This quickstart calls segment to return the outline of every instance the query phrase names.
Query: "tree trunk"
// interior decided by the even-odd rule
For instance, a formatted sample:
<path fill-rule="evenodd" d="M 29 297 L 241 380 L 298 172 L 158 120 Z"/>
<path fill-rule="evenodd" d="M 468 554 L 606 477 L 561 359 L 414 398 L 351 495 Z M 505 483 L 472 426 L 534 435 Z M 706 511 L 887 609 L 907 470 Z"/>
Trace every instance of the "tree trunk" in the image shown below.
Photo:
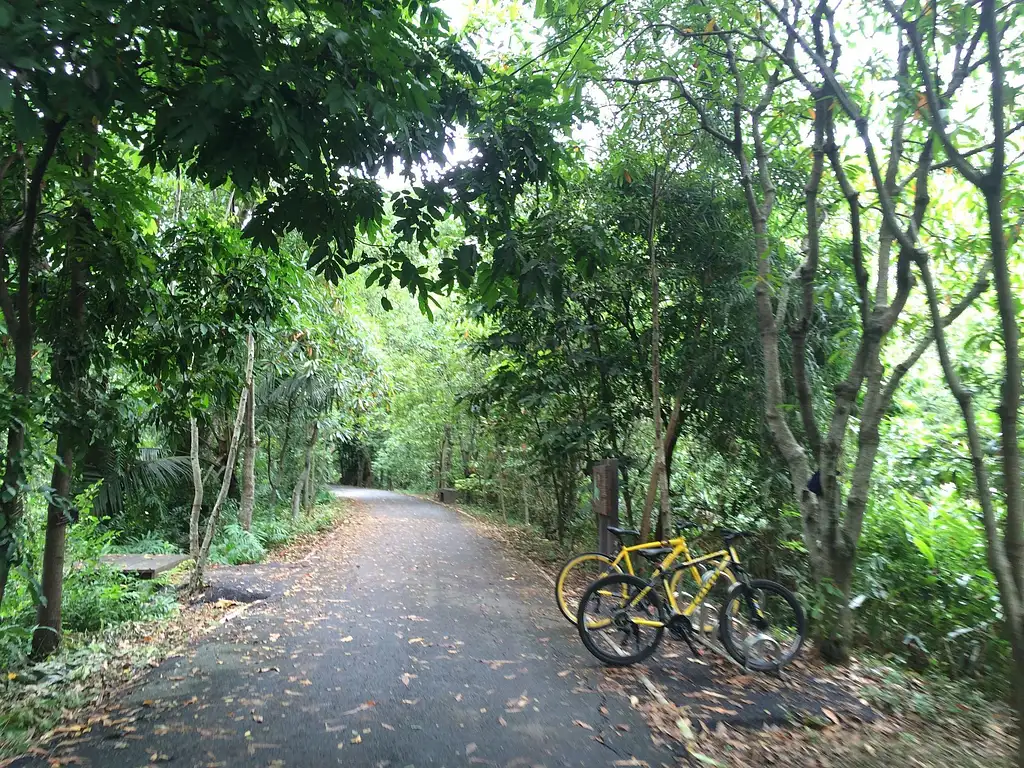
<path fill-rule="evenodd" d="M 504 489 L 504 478 L 503 473 L 499 473 L 498 479 L 499 481 L 498 492 L 499 506 L 501 511 L 504 524 L 508 525 L 508 517 Z"/>
<path fill-rule="evenodd" d="M 66 544 L 66 528 L 72 508 L 71 489 L 75 451 L 75 443 L 72 430 L 75 410 L 79 404 L 78 394 L 85 389 L 81 380 L 87 375 L 89 364 L 86 340 L 86 265 L 77 251 L 78 233 L 93 228 L 91 216 L 85 207 L 78 204 L 72 225 L 72 232 L 65 249 L 65 270 L 68 275 L 67 318 L 59 323 L 56 338 L 51 341 L 51 386 L 65 396 L 56 400 L 58 409 L 56 451 L 51 480 L 52 494 L 48 502 L 41 584 L 41 600 L 37 610 L 37 626 L 33 634 L 32 653 L 34 658 L 43 658 L 54 652 L 61 642 L 63 581 Z M 82 163 L 83 176 L 90 177 L 94 162 L 91 156 L 87 154 Z"/>
<path fill-rule="evenodd" d="M 287 452 L 289 445 L 291 428 L 293 419 L 294 405 L 294 394 L 289 397 L 285 424 L 285 428 L 281 444 L 277 466 L 277 470 L 279 477 L 279 481 L 284 471 Z M 282 484 L 279 482 L 276 484 L 271 484 L 276 487 Z"/>
<path fill-rule="evenodd" d="M 13 298 L 10 294 L 5 274 L 0 275 L 0 303 L 8 333 L 14 340 L 15 365 L 12 392 L 19 406 L 8 423 L 7 448 L 4 463 L 3 487 L 13 494 L 0 503 L 0 605 L 4 598 L 11 562 L 17 545 L 16 532 L 24 511 L 23 485 L 25 478 L 23 455 L 25 444 L 25 428 L 29 414 L 23 410 L 27 407 L 32 381 L 32 362 L 35 334 L 31 274 L 35 250 L 34 235 L 45 174 L 67 122 L 66 117 L 63 121 L 47 123 L 44 143 L 33 165 L 25 198 L 25 205 L 16 265 L 18 292 Z M 0 241 L 0 255 L 6 268 L 7 261 L 6 243 Z"/>
<path fill-rule="evenodd" d="M 197 556 L 190 583 L 190 591 L 196 594 L 202 586 L 203 573 L 219 520 L 220 514 L 229 490 L 244 420 L 247 396 L 246 387 L 252 379 L 255 353 L 253 338 L 250 334 L 247 345 L 247 359 L 243 389 L 240 399 L 228 444 L 228 451 L 220 490 L 209 515 L 205 535 Z"/>
<path fill-rule="evenodd" d="M 243 529 L 247 531 L 251 529 L 252 519 L 255 497 L 255 475 L 256 453 L 257 444 L 255 426 L 255 397 L 254 378 L 250 377 L 246 390 L 245 427 L 245 438 L 243 458 L 243 472 L 241 498 L 239 510 L 239 520 Z M 254 344 L 251 331 L 247 343 Z"/>
<path fill-rule="evenodd" d="M 634 526 L 634 516 L 631 490 L 629 486 L 629 481 L 628 470 L 623 461 L 619 461 L 619 465 L 622 482 L 623 496 L 627 526 L 631 528 Z"/>
<path fill-rule="evenodd" d="M 42 600 L 37 610 L 37 626 L 32 637 L 32 654 L 34 658 L 44 658 L 54 652 L 60 644 L 62 623 L 62 596 L 66 535 L 66 529 L 71 501 L 69 497 L 74 456 L 72 442 L 67 434 L 62 432 L 58 439 L 58 455 L 54 463 L 51 481 L 53 495 L 47 509 L 47 518 L 43 559 L 41 589 Z"/>
<path fill-rule="evenodd" d="M 315 449 L 318 439 L 318 424 L 314 423 L 313 431 L 309 445 L 306 452 L 306 460 L 307 468 L 305 473 L 306 477 L 304 488 L 304 506 L 307 511 L 312 507 L 315 501 L 316 485 L 315 477 L 316 465 L 316 458 Z"/>
<path fill-rule="evenodd" d="M 311 468 L 312 457 L 312 453 L 318 434 L 318 423 L 314 422 L 310 439 L 307 444 L 305 451 L 303 469 L 298 478 L 292 493 L 291 510 L 292 518 L 293 522 L 297 522 L 301 518 L 303 493 L 307 484 Z"/>
<path fill-rule="evenodd" d="M 649 218 L 648 245 L 650 265 L 652 308 L 651 374 L 652 378 L 652 413 L 654 426 L 655 460 L 652 478 L 652 486 L 656 483 L 660 499 L 657 530 L 660 537 L 664 537 L 671 526 L 671 518 L 666 471 L 665 448 L 662 432 L 662 425 L 660 395 L 660 363 L 659 280 L 655 245 L 657 226 L 656 219 L 659 188 L 659 172 L 656 166 L 654 172 Z M 653 511 L 653 498 L 649 507 L 645 502 L 644 516 L 641 521 L 640 541 L 649 541 L 651 528 L 651 515 Z"/>
<path fill-rule="evenodd" d="M 199 556 L 200 544 L 200 518 L 203 500 L 204 486 L 199 456 L 200 438 L 198 424 L 196 418 L 193 414 L 190 418 L 190 458 L 194 491 L 189 524 L 190 544 L 189 556 L 196 560 Z"/>
<path fill-rule="evenodd" d="M 443 488 L 449 487 L 449 483 L 452 441 L 452 428 L 451 424 L 444 424 L 443 438 L 440 451 L 438 486 L 439 491 Z"/>

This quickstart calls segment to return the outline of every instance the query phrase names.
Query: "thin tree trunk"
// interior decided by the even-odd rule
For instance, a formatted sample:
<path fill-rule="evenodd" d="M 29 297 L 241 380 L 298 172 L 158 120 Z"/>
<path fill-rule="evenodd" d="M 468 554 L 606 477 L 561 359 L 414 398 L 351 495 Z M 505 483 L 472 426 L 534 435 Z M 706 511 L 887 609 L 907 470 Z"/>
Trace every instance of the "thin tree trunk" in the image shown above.
<path fill-rule="evenodd" d="M 499 485 L 498 490 L 499 504 L 504 524 L 508 525 L 508 517 L 504 489 L 504 480 L 503 473 L 499 473 Z"/>
<path fill-rule="evenodd" d="M 12 392 L 20 403 L 28 403 L 32 380 L 32 360 L 35 336 L 31 282 L 32 263 L 35 251 L 34 236 L 45 174 L 67 122 L 66 118 L 58 122 L 49 122 L 46 129 L 46 139 L 34 163 L 26 192 L 24 214 L 17 260 L 18 292 L 12 300 L 6 280 L 8 257 L 5 244 L 0 242 L 0 303 L 9 335 L 13 337 L 15 362 Z M 16 531 L 24 511 L 22 487 L 25 477 L 23 454 L 25 446 L 25 418 L 28 414 L 16 413 L 8 425 L 7 447 L 4 464 L 3 488 L 13 489 L 13 494 L 0 504 L 0 605 L 4 598 L 11 562 L 17 545 Z"/>
<path fill-rule="evenodd" d="M 245 427 L 245 438 L 243 458 L 243 472 L 241 497 L 239 509 L 239 520 L 243 529 L 247 531 L 251 529 L 252 519 L 255 497 L 255 475 L 256 453 L 257 444 L 255 426 L 255 397 L 254 378 L 250 377 L 246 390 Z M 252 333 L 250 332 L 247 343 L 254 344 Z"/>
<path fill-rule="evenodd" d="M 204 486 L 199 456 L 200 438 L 197 418 L 193 414 L 190 418 L 190 459 L 193 483 L 193 498 L 190 516 L 189 528 L 190 540 L 190 557 L 197 559 L 199 554 L 200 544 L 200 518 L 203 500 Z"/>
<path fill-rule="evenodd" d="M 634 524 L 634 518 L 632 494 L 630 490 L 628 470 L 624 462 L 620 461 L 619 465 L 622 481 L 623 499 L 625 507 L 626 519 L 627 524 L 631 529 Z"/>
<path fill-rule="evenodd" d="M 57 452 L 51 476 L 52 493 L 48 504 L 42 567 L 41 600 L 37 610 L 37 625 L 32 637 L 32 653 L 35 658 L 44 658 L 55 651 L 61 642 L 63 577 L 66 548 L 66 529 L 72 507 L 71 490 L 75 452 L 75 443 L 72 430 L 73 414 L 65 411 L 58 416 L 56 448 Z M 69 279 L 67 299 L 68 320 L 58 323 L 58 337 L 52 341 L 51 364 L 51 386 L 69 396 L 68 408 L 77 405 L 76 394 L 84 388 L 81 381 L 87 374 L 89 361 L 86 343 L 86 272 L 88 268 L 76 250 L 77 234 L 93 228 L 90 214 L 84 206 L 78 204 L 72 224 L 72 232 L 65 249 L 65 269 Z M 83 178 L 91 177 L 95 159 L 87 153 L 82 162 Z"/>
<path fill-rule="evenodd" d="M 294 405 L 294 394 L 289 397 L 284 433 L 282 437 L 281 449 L 279 454 L 277 470 L 279 475 L 283 474 L 285 465 L 285 460 L 288 448 L 293 417 Z"/>
<path fill-rule="evenodd" d="M 58 438 L 58 456 L 54 463 L 51 481 L 53 495 L 47 509 L 47 516 L 41 586 L 42 599 L 37 609 L 37 626 L 32 637 L 32 654 L 34 658 L 44 658 L 54 652 L 60 644 L 62 627 L 62 598 L 67 519 L 67 509 L 71 503 L 70 492 L 74 455 L 72 442 L 67 434 L 62 432 Z"/>
<path fill-rule="evenodd" d="M 654 173 L 649 219 L 648 246 L 650 265 L 652 308 L 651 374 L 652 378 L 652 413 L 654 425 L 655 463 L 652 478 L 657 484 L 660 500 L 657 530 L 660 536 L 664 536 L 666 531 L 670 529 L 670 510 L 666 472 L 665 447 L 662 435 L 662 424 L 660 398 L 660 363 L 659 280 L 655 245 L 657 224 L 656 219 L 659 188 L 659 171 L 656 165 Z M 650 539 L 653 498 L 650 509 L 645 502 L 644 516 L 641 521 L 640 537 L 642 542 Z"/>
<path fill-rule="evenodd" d="M 228 493 L 234 468 L 244 420 L 247 395 L 244 385 L 230 436 L 229 435 L 228 452 L 220 490 L 209 515 L 204 538 L 197 557 L 190 582 L 190 589 L 193 593 L 198 592 L 202 585 L 203 573 L 219 520 L 221 511 Z M 250 334 L 247 345 L 247 359 L 244 382 L 246 387 L 252 378 L 255 354 L 253 339 Z"/>
<path fill-rule="evenodd" d="M 306 453 L 308 467 L 306 471 L 306 479 L 304 489 L 304 506 L 307 511 L 313 506 L 315 500 L 316 484 L 315 480 L 316 462 L 316 458 L 315 447 L 318 440 L 318 424 L 314 422 L 312 437 Z"/>
<path fill-rule="evenodd" d="M 298 478 L 293 490 L 291 504 L 291 512 L 293 522 L 297 522 L 301 517 L 302 507 L 302 497 L 307 482 L 311 467 L 311 456 L 313 448 L 317 438 L 318 430 L 318 423 L 314 421 L 311 438 L 307 444 L 305 452 L 303 469 Z"/>

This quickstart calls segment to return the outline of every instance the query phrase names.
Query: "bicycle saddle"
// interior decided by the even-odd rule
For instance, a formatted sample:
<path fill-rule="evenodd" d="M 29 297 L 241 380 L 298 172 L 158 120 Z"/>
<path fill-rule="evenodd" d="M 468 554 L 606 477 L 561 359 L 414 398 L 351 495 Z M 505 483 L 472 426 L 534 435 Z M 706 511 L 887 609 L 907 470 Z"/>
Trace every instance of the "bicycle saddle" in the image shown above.
<path fill-rule="evenodd" d="M 738 539 L 749 537 L 754 535 L 754 532 L 725 529 L 720 531 L 721 537 L 726 544 Z"/>
<path fill-rule="evenodd" d="M 654 547 L 652 548 L 637 550 L 638 553 L 648 559 L 654 559 L 661 558 L 673 551 L 673 547 Z"/>

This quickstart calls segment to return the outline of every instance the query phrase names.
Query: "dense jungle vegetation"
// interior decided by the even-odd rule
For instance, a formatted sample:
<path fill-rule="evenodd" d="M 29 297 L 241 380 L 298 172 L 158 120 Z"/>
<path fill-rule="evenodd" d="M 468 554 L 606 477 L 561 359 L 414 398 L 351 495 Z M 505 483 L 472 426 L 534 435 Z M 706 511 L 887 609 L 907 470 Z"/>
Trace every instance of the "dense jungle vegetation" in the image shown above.
<path fill-rule="evenodd" d="M 983 0 L 684 2 L 677 0 L 541 0 L 531 9 L 514 2 L 442 8 L 419 0 L 339 2 L 0 0 L 0 416 L 5 437 L 0 502 L 0 659 L 10 669 L 55 652 L 63 638 L 176 610 L 173 588 L 129 580 L 97 561 L 110 552 L 186 553 L 193 558 L 190 589 L 200 590 L 206 563 L 254 563 L 295 534 L 328 524 L 316 502 L 331 482 L 431 493 L 444 486 L 569 550 L 594 541 L 589 472 L 596 460 L 619 458 L 623 520 L 655 538 L 678 518 L 757 531 L 748 549 L 754 570 L 797 587 L 811 609 L 818 651 L 833 663 L 864 649 L 1024 702 L 1024 502 L 1021 409 L 1024 5 Z"/>

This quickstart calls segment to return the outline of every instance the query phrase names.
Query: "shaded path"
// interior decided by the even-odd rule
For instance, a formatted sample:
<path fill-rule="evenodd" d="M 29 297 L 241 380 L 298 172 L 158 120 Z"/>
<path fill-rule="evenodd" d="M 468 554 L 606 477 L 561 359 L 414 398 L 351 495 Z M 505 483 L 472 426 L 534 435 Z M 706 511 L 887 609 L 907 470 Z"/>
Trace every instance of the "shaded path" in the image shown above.
<path fill-rule="evenodd" d="M 515 563 L 452 512 L 429 502 L 381 491 L 341 488 L 337 493 L 354 501 L 353 519 L 285 583 L 283 595 L 256 606 L 181 657 L 166 660 L 125 703 L 126 719 L 65 747 L 59 754 L 78 757 L 83 765 L 121 767 L 166 764 L 177 766 L 353 766 L 394 767 L 493 765 L 505 768 L 674 764 L 671 753 L 653 745 L 646 726 L 624 697 L 603 693 L 604 678 L 552 605 L 548 586 L 528 564 Z"/>

